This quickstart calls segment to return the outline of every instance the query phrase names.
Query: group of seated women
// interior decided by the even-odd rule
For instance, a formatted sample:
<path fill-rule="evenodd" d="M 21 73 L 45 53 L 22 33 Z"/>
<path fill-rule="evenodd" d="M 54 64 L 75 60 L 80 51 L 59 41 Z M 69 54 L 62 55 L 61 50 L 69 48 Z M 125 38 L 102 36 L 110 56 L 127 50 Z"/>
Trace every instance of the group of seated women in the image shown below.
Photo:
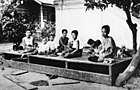
<path fill-rule="evenodd" d="M 22 40 L 22 44 L 24 52 L 23 51 L 23 56 L 26 55 L 30 55 L 30 54 L 34 55 L 38 54 L 39 55 L 53 55 L 58 56 L 58 54 L 65 58 L 69 58 L 80 57 L 82 56 L 82 49 L 78 48 L 80 47 L 80 42 L 77 38 L 78 36 L 78 32 L 77 30 L 73 30 L 71 33 L 72 38 L 71 42 L 67 36 L 67 32 L 68 33 L 67 29 L 63 29 L 62 31 L 62 35 L 59 39 L 59 43 L 58 47 L 54 41 L 54 35 L 49 35 L 49 37 L 47 38 L 43 38 L 41 43 L 39 45 L 36 43 L 34 43 L 34 39 L 30 31 L 26 31 L 26 35 Z M 107 25 L 103 25 L 101 29 L 102 37 L 102 41 L 99 40 L 95 41 L 91 39 L 88 40 L 87 44 L 91 45 L 88 54 L 89 55 L 88 59 L 89 61 L 98 62 L 103 62 L 105 58 L 114 58 L 114 57 L 116 54 L 117 53 L 116 46 L 114 39 L 110 36 L 109 35 L 110 31 L 110 27 Z M 61 55 L 60 53 L 61 51 Z"/>

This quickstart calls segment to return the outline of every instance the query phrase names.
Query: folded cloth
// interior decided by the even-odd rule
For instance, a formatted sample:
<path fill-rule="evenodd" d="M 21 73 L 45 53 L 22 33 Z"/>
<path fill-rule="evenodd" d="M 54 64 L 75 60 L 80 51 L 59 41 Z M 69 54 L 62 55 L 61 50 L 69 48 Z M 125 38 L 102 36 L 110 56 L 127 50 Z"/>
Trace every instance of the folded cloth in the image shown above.
<path fill-rule="evenodd" d="M 104 58 L 104 62 L 102 63 L 107 63 L 111 64 L 115 59 L 111 58 Z"/>

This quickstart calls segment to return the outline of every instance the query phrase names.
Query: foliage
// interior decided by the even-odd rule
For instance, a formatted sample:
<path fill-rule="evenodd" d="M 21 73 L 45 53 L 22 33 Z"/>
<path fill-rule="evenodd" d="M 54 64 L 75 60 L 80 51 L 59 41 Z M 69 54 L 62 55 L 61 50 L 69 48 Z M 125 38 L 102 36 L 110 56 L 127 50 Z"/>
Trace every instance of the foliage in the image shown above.
<path fill-rule="evenodd" d="M 34 27 L 33 21 L 32 23 L 28 17 L 30 17 L 26 14 L 17 13 L 16 10 L 12 13 L 14 13 L 12 16 L 10 12 L 6 10 L 4 13 L 1 22 L 2 20 L 3 30 L 3 38 L 7 40 L 8 38 L 8 41 L 13 42 L 21 42 L 21 40 L 24 36 L 26 30 L 34 30 L 35 26 Z"/>
<path fill-rule="evenodd" d="M 5 40 L 3 42 L 7 41 L 10 42 L 14 42 L 14 43 L 18 42 L 20 43 L 25 34 L 26 29 L 27 30 L 30 30 L 33 34 L 33 36 L 37 39 L 35 40 L 41 39 L 41 37 L 49 37 L 47 36 L 51 34 L 55 35 L 55 24 L 51 23 L 52 22 L 48 22 L 46 23 L 44 29 L 40 28 L 40 23 L 39 23 L 35 21 L 35 16 L 34 18 L 31 14 L 23 13 L 25 14 L 21 13 L 17 13 L 16 8 L 17 10 L 17 6 L 18 6 L 26 2 L 27 0 L 1 0 L 2 3 L 4 7 L 3 6 L 3 11 L 2 15 L 3 13 L 1 20 L 2 32 L 0 33 L 2 33 L 1 37 L 2 35 L 2 39 L 1 38 L 0 36 L 0 41 L 1 40 Z M 39 38 L 36 34 L 36 30 L 38 30 L 42 31 L 41 34 L 41 36 L 39 34 Z M 5 2 L 8 1 L 10 2 Z M 20 2 L 22 1 L 22 3 Z"/>
<path fill-rule="evenodd" d="M 50 22 L 46 22 L 45 20 L 44 24 L 44 28 L 42 29 L 42 33 L 41 33 L 43 38 L 46 37 L 47 37 L 51 34 L 55 36 L 55 23 Z"/>
<path fill-rule="evenodd" d="M 86 10 L 90 9 L 94 9 L 95 7 L 102 10 L 105 10 L 108 6 L 110 4 L 113 6 L 114 5 L 124 10 L 127 9 L 131 10 L 133 14 L 135 13 L 135 17 L 140 18 L 140 16 L 136 15 L 136 14 L 140 14 L 140 0 L 84 0 L 86 1 L 85 6 L 87 6 Z"/>

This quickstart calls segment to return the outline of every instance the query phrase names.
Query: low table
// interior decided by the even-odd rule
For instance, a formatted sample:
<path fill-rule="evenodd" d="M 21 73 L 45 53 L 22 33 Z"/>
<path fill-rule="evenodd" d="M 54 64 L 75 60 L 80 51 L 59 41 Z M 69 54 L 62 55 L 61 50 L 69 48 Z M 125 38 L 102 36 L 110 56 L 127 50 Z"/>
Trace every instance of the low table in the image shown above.
<path fill-rule="evenodd" d="M 124 71 L 131 61 L 132 59 L 132 57 L 120 58 L 115 58 L 115 61 L 111 64 L 106 64 L 99 62 L 92 62 L 88 61 L 86 56 L 81 57 L 77 58 L 75 58 L 67 59 L 60 56 L 56 57 L 53 57 L 41 55 L 29 55 L 28 57 L 28 61 L 27 63 L 23 62 L 21 62 L 10 60 L 10 59 L 14 57 L 14 58 L 19 56 L 22 54 L 18 53 L 15 53 L 7 52 L 3 54 L 4 56 L 4 60 L 2 61 L 6 63 L 10 62 L 10 66 L 16 68 L 32 71 L 38 72 L 40 73 L 51 74 L 74 79 L 87 81 L 99 83 L 110 85 L 114 85 L 116 79 L 119 74 L 120 73 Z"/>

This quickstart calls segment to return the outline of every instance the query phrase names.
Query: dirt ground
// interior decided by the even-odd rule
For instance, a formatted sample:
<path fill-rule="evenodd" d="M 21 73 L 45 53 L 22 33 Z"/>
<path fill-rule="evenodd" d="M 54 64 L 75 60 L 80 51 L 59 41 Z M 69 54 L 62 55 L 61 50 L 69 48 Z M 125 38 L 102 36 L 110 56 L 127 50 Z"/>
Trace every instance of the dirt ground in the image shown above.
<path fill-rule="evenodd" d="M 4 44 L 0 44 L 0 52 L 10 51 L 12 48 L 13 43 L 2 43 Z"/>
<path fill-rule="evenodd" d="M 104 85 L 102 84 L 92 83 L 81 81 L 77 81 L 80 83 L 66 84 L 60 84 L 52 86 L 53 85 L 45 86 L 45 87 L 43 86 L 37 89 L 38 90 L 140 90 L 140 78 L 138 75 L 137 77 L 133 77 L 129 80 L 128 81 L 123 87 L 117 87 Z M 0 86 L 0 90 L 24 90 L 26 89 L 17 84 L 4 77 L 3 75 L 11 73 L 11 72 L 16 70 L 16 69 L 5 67 L 4 67 L 5 69 L 4 70 L 0 69 L 0 81 L 1 79 Z M 37 79 L 38 80 L 42 80 L 42 78 L 44 78 L 46 79 L 44 80 L 49 80 L 47 79 L 46 78 L 48 78 L 46 75 L 32 72 L 31 72 L 29 73 L 27 74 L 29 75 L 24 75 L 24 79 L 28 81 L 29 81 L 29 78 L 33 80 Z M 10 43 L 7 43 L 5 44 L 0 44 L 0 53 L 7 51 L 10 51 L 12 49 L 12 45 L 14 44 Z M 66 81 L 70 82 L 72 81 L 73 83 L 73 80 L 62 78 L 59 78 L 55 79 L 55 82 L 61 82 Z M 19 80 L 21 79 L 20 77 Z M 0 67 L 2 67 L 1 65 Z"/>

